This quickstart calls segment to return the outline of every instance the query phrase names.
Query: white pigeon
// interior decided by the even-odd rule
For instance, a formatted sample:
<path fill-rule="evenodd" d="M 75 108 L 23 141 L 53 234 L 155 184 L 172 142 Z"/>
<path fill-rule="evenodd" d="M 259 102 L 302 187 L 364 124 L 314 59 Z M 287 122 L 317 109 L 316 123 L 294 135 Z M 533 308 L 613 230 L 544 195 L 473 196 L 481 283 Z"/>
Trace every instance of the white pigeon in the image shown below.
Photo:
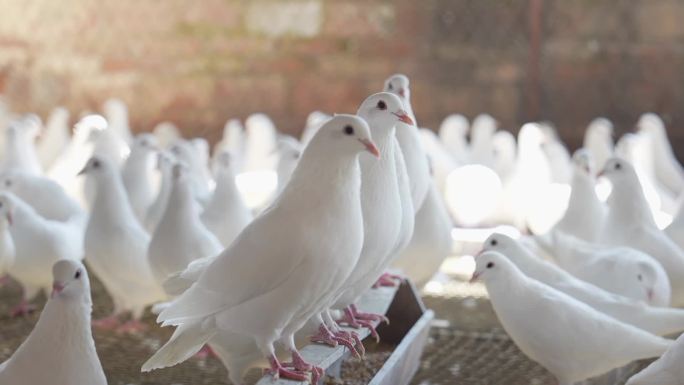
<path fill-rule="evenodd" d="M 446 181 L 448 177 L 459 165 L 454 158 L 447 151 L 437 136 L 432 130 L 424 128 L 419 129 L 422 143 L 429 160 L 430 169 L 433 180 L 439 191 L 446 191 Z"/>
<path fill-rule="evenodd" d="M 559 137 L 555 128 L 549 123 L 545 122 L 540 124 L 546 138 L 542 144 L 542 149 L 548 160 L 551 173 L 551 182 L 556 183 L 569 184 L 572 176 L 571 156 L 567 149 Z"/>
<path fill-rule="evenodd" d="M 665 232 L 678 246 L 684 250 L 684 194 L 680 199 L 679 206 L 677 211 L 674 216 L 672 222 L 665 228 Z"/>
<path fill-rule="evenodd" d="M 505 235 L 496 233 L 488 238 L 483 245 L 483 250 L 501 252 L 527 276 L 551 287 L 587 304 L 598 311 L 606 314 L 620 321 L 658 335 L 665 335 L 677 332 L 684 331 L 684 310 L 661 307 L 650 307 L 643 302 L 634 300 L 608 292 L 587 282 L 580 280 L 551 262 L 539 259 L 518 242 Z"/>
<path fill-rule="evenodd" d="M 246 120 L 245 125 L 246 131 L 244 161 L 244 171 L 253 171 L 274 170 L 276 159 L 274 151 L 277 147 L 276 141 L 277 135 L 277 131 L 273 122 L 266 114 L 260 113 L 250 115 Z"/>
<path fill-rule="evenodd" d="M 305 146 L 311 139 L 322 125 L 332 117 L 324 112 L 318 111 L 312 111 L 307 117 L 305 126 L 301 134 L 300 139 L 301 143 Z"/>
<path fill-rule="evenodd" d="M 664 122 L 659 116 L 653 113 L 646 113 L 641 116 L 637 125 L 639 128 L 639 132 L 643 133 L 649 137 L 653 156 L 655 174 L 658 180 L 676 196 L 680 195 L 684 189 L 684 169 L 675 156 L 671 145 L 668 138 Z"/>
<path fill-rule="evenodd" d="M 37 145 L 38 155 L 43 169 L 48 169 L 59 156 L 63 154 L 68 146 L 71 139 L 71 134 L 69 126 L 69 119 L 70 115 L 68 109 L 61 107 L 57 107 L 51 112 Z"/>
<path fill-rule="evenodd" d="M 154 127 L 153 132 L 157 142 L 160 149 L 165 149 L 171 146 L 176 141 L 182 137 L 179 129 L 174 123 L 170 122 L 161 122 Z"/>
<path fill-rule="evenodd" d="M 202 162 L 202 156 L 199 152 L 196 146 L 189 141 L 180 139 L 170 149 L 171 153 L 180 161 L 186 164 L 189 168 L 189 173 L 192 189 L 196 199 L 203 204 L 210 198 L 209 184 L 210 186 L 208 164 Z"/>
<path fill-rule="evenodd" d="M 42 125 L 40 118 L 34 115 L 27 115 L 9 125 L 5 133 L 5 144 L 4 159 L 2 167 L 3 171 L 14 170 L 21 170 L 36 175 L 40 175 L 43 173 L 41 165 L 36 152 L 35 143 L 36 138 L 41 131 Z"/>
<path fill-rule="evenodd" d="M 149 244 L 148 255 L 149 265 L 160 287 L 171 274 L 184 270 L 190 262 L 200 258 L 213 257 L 223 250 L 221 243 L 204 225 L 200 220 L 197 204 L 194 200 L 187 176 L 187 172 L 182 165 L 175 165 L 173 169 L 173 181 L 169 198 L 166 207 L 159 223 L 156 227 Z"/>
<path fill-rule="evenodd" d="M 13 265 L 15 259 L 16 251 L 12 237 L 9 228 L 12 224 L 12 218 L 10 209 L 8 205 L 0 204 L 0 280 L 9 272 L 9 268 Z"/>
<path fill-rule="evenodd" d="M 625 385 L 684 385 L 684 366 L 681 365 L 684 360 L 684 333 L 677 338 L 673 345 L 658 359 L 641 371 L 630 378 Z"/>
<path fill-rule="evenodd" d="M 564 215 L 560 221 L 552 229 L 566 233 L 589 242 L 595 242 L 602 230 L 607 213 L 607 208 L 604 203 L 600 201 L 596 193 L 595 167 L 590 152 L 584 149 L 580 149 L 575 152 L 572 159 L 573 170 L 569 203 Z"/>
<path fill-rule="evenodd" d="M 133 140 L 129 156 L 125 161 L 121 170 L 122 178 L 128 197 L 129 201 L 137 219 L 142 223 L 145 219 L 147 211 L 154 201 L 156 190 L 154 183 L 155 155 L 158 150 L 157 142 L 154 134 L 144 133 L 136 136 Z"/>
<path fill-rule="evenodd" d="M 441 124 L 439 130 L 439 138 L 454 159 L 461 165 L 469 163 L 470 156 L 467 138 L 469 127 L 469 123 L 467 118 L 460 114 L 451 114 L 444 119 Z"/>
<path fill-rule="evenodd" d="M 438 270 L 444 260 L 452 251 L 452 242 L 451 231 L 453 227 L 452 222 L 441 196 L 432 183 L 424 204 L 416 214 L 413 236 L 410 242 L 393 263 L 393 267 L 399 269 L 419 287 L 424 286 Z"/>
<path fill-rule="evenodd" d="M 37 323 L 27 338 L 7 361 L 0 365 L 0 383 L 8 384 L 42 385 L 42 384 L 65 385 L 85 384 L 92 385 L 108 385 L 97 353 L 90 326 L 92 307 L 89 279 L 85 267 L 79 262 L 71 260 L 59 260 L 52 268 L 52 293 L 45 306 Z"/>
<path fill-rule="evenodd" d="M 670 282 L 666 272 L 660 263 L 650 256 L 638 250 L 626 247 L 615 247 L 592 244 L 559 231 L 552 231 L 551 235 L 552 241 L 549 248 L 550 253 L 558 265 L 578 278 L 610 292 L 647 303 L 648 305 L 667 307 L 671 301 L 671 291 Z"/>
<path fill-rule="evenodd" d="M 397 74 L 389 77 L 385 82 L 384 91 L 392 93 L 399 96 L 407 113 L 412 123 L 400 122 L 396 124 L 396 136 L 400 146 L 406 166 L 409 180 L 412 199 L 415 212 L 419 210 L 427 194 L 431 178 L 427 155 L 422 147 L 416 121 L 413 115 L 410 97 L 409 78 L 401 74 Z"/>
<path fill-rule="evenodd" d="M 245 140 L 244 137 L 245 136 L 243 124 L 237 119 L 229 119 L 224 126 L 222 139 L 217 143 L 214 149 L 214 154 L 217 155 L 225 151 L 229 152 L 233 158 L 236 172 L 241 171 L 242 170 Z"/>
<path fill-rule="evenodd" d="M 0 205 L 6 206 L 12 219 L 12 224 L 9 228 L 15 248 L 15 260 L 9 271 L 10 275 L 19 281 L 23 288 L 23 295 L 21 303 L 12 311 L 17 316 L 32 310 L 27 302 L 42 290 L 49 291 L 51 280 L 49 272 L 51 266 L 60 259 L 81 260 L 83 256 L 83 231 L 81 218 L 74 218 L 64 222 L 46 219 L 38 214 L 31 206 L 10 192 L 0 192 Z"/>
<path fill-rule="evenodd" d="M 209 264 L 195 284 L 160 314 L 158 320 L 166 325 L 176 325 L 177 329 L 169 341 L 142 366 L 143 371 L 174 365 L 192 356 L 207 342 L 224 330 L 252 336 L 261 352 L 269 361 L 272 375 L 303 380 L 308 378 L 288 369 L 275 357 L 273 344 L 289 329 L 298 326 L 291 323 L 304 317 L 304 323 L 315 312 L 321 311 L 326 304 L 321 302 L 330 296 L 351 272 L 360 253 L 363 241 L 363 224 L 361 211 L 359 154 L 365 150 L 379 154 L 370 137 L 370 130 L 362 119 L 349 115 L 337 115 L 325 124 L 307 146 L 289 184 L 276 201 L 247 227 L 232 244 Z M 298 355 L 294 346 L 288 346 L 294 356 Z"/>
<path fill-rule="evenodd" d="M 69 196 L 62 186 L 53 180 L 48 178 L 20 171 L 9 171 L 0 175 L 0 190 L 11 192 L 33 207 L 39 215 L 47 219 L 65 222 L 71 220 L 80 220 L 84 227 L 88 216 L 79 203 Z"/>
<path fill-rule="evenodd" d="M 156 168 L 160 175 L 160 185 L 154 201 L 147 210 L 144 223 L 148 233 L 153 233 L 162 216 L 167 204 L 171 189 L 172 179 L 172 169 L 177 162 L 173 154 L 169 151 L 163 151 L 158 153 L 157 154 L 157 161 Z"/>
<path fill-rule="evenodd" d="M 492 138 L 492 145 L 494 154 L 493 169 L 498 175 L 503 184 L 507 183 L 516 163 L 516 152 L 517 144 L 515 136 L 511 132 L 502 130 L 495 133 Z"/>
<path fill-rule="evenodd" d="M 200 166 L 197 171 L 203 173 L 202 178 L 207 181 L 211 184 L 211 178 L 212 180 L 211 172 L 209 168 L 210 154 L 210 147 L 208 142 L 205 138 L 197 137 L 190 140 L 190 142 L 193 146 L 195 148 L 195 152 L 197 156 L 197 161 Z"/>
<path fill-rule="evenodd" d="M 613 156 L 614 151 L 613 134 L 613 125 L 611 121 L 603 117 L 599 117 L 590 122 L 584 135 L 583 146 L 591 155 L 595 162 L 596 166 L 600 169 L 604 166 L 606 161 Z"/>
<path fill-rule="evenodd" d="M 410 119 L 404 110 L 401 100 L 394 94 L 383 92 L 371 95 L 364 100 L 356 113 L 367 121 L 380 154 L 379 160 L 366 157 L 360 159 L 361 173 L 361 203 L 363 214 L 363 222 L 364 236 L 361 254 L 351 274 L 343 286 L 343 292 L 334 307 L 346 309 L 344 322 L 354 326 L 361 325 L 358 321 L 363 316 L 355 313 L 354 308 L 346 308 L 355 303 L 380 277 L 391 261 L 398 243 L 403 242 L 401 237 L 403 216 L 413 217 L 413 211 L 405 213 L 402 208 L 396 156 L 400 150 L 395 142 L 395 126 L 400 120 L 410 124 Z M 404 235 L 409 239 L 411 234 Z M 374 335 L 375 331 L 369 327 Z"/>
<path fill-rule="evenodd" d="M 556 376 L 560 385 L 570 385 L 623 366 L 635 360 L 661 356 L 674 342 L 667 340 L 630 325 L 622 323 L 547 285 L 527 276 L 504 256 L 496 252 L 487 252 L 477 257 L 473 279 L 483 279 L 495 312 L 507 333 L 525 355 L 540 364 Z"/>
<path fill-rule="evenodd" d="M 481 164 L 488 167 L 492 167 L 494 164 L 494 158 L 493 137 L 497 129 L 497 121 L 491 116 L 487 114 L 480 114 L 472 121 L 471 128 L 471 141 L 470 145 L 471 153 L 471 161 L 477 164 Z"/>
<path fill-rule="evenodd" d="M 616 156 L 624 159 L 630 163 L 634 169 L 637 175 L 647 201 L 654 215 L 658 215 L 662 211 L 673 215 L 677 207 L 676 202 L 676 196 L 671 191 L 661 184 L 656 175 L 653 150 L 650 145 L 650 138 L 643 134 L 626 133 L 618 141 L 615 148 L 615 152 Z"/>
<path fill-rule="evenodd" d="M 672 306 L 684 306 L 684 251 L 678 246 L 661 230 L 656 225 L 641 188 L 634 168 L 625 160 L 618 158 L 612 158 L 607 161 L 602 173 L 611 183 L 613 187 L 607 202 L 609 209 L 602 234 L 599 238 L 599 242 L 610 245 L 631 247 L 644 252 L 659 261 L 667 271 L 672 287 Z"/>
<path fill-rule="evenodd" d="M 216 168 L 216 186 L 209 202 L 201 215 L 201 219 L 204 224 L 218 239 L 224 247 L 228 247 L 253 218 L 252 213 L 246 205 L 236 186 L 235 180 L 234 167 L 232 163 L 233 158 L 228 151 L 221 154 L 217 155 Z"/>
<path fill-rule="evenodd" d="M 130 310 L 133 320 L 124 327 L 136 328 L 140 326 L 137 322 L 140 318 L 146 306 L 166 298 L 162 289 L 155 281 L 147 260 L 147 251 L 150 238 L 136 218 L 128 201 L 120 173 L 110 159 L 94 155 L 80 172 L 95 181 L 95 196 L 85 233 L 85 252 L 86 260 L 93 273 L 97 275 L 112 298 L 114 305 L 114 310 L 111 316 L 98 323 L 104 327 L 112 327 L 117 321 L 117 315 Z"/>
<path fill-rule="evenodd" d="M 119 99 L 113 98 L 109 98 L 103 105 L 103 111 L 106 118 L 109 123 L 109 127 L 116 136 L 129 144 L 133 138 L 129 124 L 128 111 L 126 104 Z"/>

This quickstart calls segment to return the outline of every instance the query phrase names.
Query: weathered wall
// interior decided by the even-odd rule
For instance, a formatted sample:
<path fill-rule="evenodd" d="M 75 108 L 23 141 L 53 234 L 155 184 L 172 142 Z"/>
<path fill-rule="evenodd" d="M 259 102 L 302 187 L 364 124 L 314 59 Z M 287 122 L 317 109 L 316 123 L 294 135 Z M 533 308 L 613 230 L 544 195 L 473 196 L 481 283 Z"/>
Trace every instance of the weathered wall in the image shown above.
<path fill-rule="evenodd" d="M 410 74 L 415 107 L 420 123 L 435 127 L 447 113 L 458 111 L 470 116 L 486 111 L 497 117 L 504 127 L 515 129 L 527 119 L 542 118 L 554 121 L 567 141 L 576 145 L 587 122 L 599 113 L 615 120 L 620 130 L 630 129 L 640 112 L 650 110 L 664 114 L 671 127 L 681 127 L 684 117 L 684 51 L 684 1 L 669 0 L 351 0 L 333 1 L 313 0 L 255 1 L 221 0 L 0 0 L 0 93 L 5 93 L 15 109 L 45 112 L 61 103 L 73 110 L 95 109 L 109 96 L 119 96 L 130 105 L 134 128 L 144 131 L 160 120 L 172 120 L 188 132 L 201 133 L 215 140 L 225 120 L 259 110 L 271 114 L 283 131 L 298 132 L 306 115 L 314 108 L 332 112 L 352 112 L 365 95 L 380 89 L 384 78 L 395 71 Z M 671 128 L 671 135 L 682 141 L 684 134 Z"/>

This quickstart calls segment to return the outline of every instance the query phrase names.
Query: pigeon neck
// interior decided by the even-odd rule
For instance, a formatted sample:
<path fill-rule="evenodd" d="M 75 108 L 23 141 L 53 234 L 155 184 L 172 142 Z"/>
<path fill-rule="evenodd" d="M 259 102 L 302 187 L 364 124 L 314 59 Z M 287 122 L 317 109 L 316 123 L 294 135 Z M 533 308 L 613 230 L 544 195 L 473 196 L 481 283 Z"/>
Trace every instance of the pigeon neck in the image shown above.
<path fill-rule="evenodd" d="M 635 179 L 634 183 L 613 183 L 613 189 L 608 200 L 609 209 L 606 227 L 613 226 L 617 226 L 622 227 L 629 224 L 648 224 L 656 227 L 655 222 L 647 202 L 640 184 Z"/>
<path fill-rule="evenodd" d="M 234 176 L 230 172 L 220 171 L 217 176 L 216 187 L 212 197 L 206 209 L 209 212 L 226 212 L 225 210 L 234 202 L 239 199 L 242 199 L 237 189 Z"/>
<path fill-rule="evenodd" d="M 571 213 L 577 211 L 581 213 L 588 208 L 588 202 L 593 201 L 598 201 L 595 190 L 595 183 L 593 178 L 576 170 L 573 175 L 571 186 L 571 192 L 567 212 Z"/>
<path fill-rule="evenodd" d="M 95 198 L 93 205 L 93 214 L 99 211 L 103 212 L 111 218 L 117 218 L 120 220 L 125 220 L 129 219 L 136 221 L 135 216 L 130 205 L 120 174 L 113 171 L 109 171 L 97 178 L 97 184 Z"/>
<path fill-rule="evenodd" d="M 166 206 L 166 212 L 178 218 L 183 218 L 182 223 L 188 223 L 198 218 L 195 204 L 191 189 L 187 180 L 182 181 L 177 181 L 173 184 L 168 202 Z"/>

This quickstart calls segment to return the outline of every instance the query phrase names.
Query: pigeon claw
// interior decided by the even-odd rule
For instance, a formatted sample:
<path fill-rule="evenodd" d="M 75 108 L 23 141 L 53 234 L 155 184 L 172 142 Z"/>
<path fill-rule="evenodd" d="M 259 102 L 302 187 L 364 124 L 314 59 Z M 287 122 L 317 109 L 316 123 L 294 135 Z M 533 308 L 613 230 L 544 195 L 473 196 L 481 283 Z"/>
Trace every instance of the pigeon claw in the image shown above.
<path fill-rule="evenodd" d="M 291 370 L 286 368 L 278 361 L 276 357 L 272 355 L 269 359 L 270 365 L 270 369 L 265 369 L 264 373 L 272 376 L 276 380 L 282 378 L 303 382 L 307 382 L 311 380 L 310 376 L 306 373 L 296 370 Z"/>
<path fill-rule="evenodd" d="M 113 315 L 108 317 L 92 321 L 92 326 L 99 329 L 106 330 L 111 330 L 116 328 L 119 324 L 119 320 L 115 315 L 114 317 Z"/>
<path fill-rule="evenodd" d="M 335 337 L 325 325 L 321 324 L 319 327 L 318 332 L 310 337 L 310 342 L 321 343 L 326 344 L 332 347 L 338 347 L 338 342 Z"/>
<path fill-rule="evenodd" d="M 368 329 L 372 337 L 375 339 L 376 343 L 380 343 L 380 338 L 375 327 L 371 321 L 365 320 L 358 320 L 359 324 L 361 324 L 364 328 Z"/>
<path fill-rule="evenodd" d="M 311 375 L 311 384 L 318 384 L 318 381 L 323 377 L 324 373 L 323 368 L 313 365 L 305 361 L 301 355 L 296 351 L 292 351 L 292 362 L 281 363 L 283 367 L 291 367 L 297 371 L 302 372 L 309 372 Z"/>
<path fill-rule="evenodd" d="M 210 346 L 205 344 L 195 355 L 198 359 L 205 359 L 209 357 L 217 357 L 216 353 L 214 351 Z"/>
<path fill-rule="evenodd" d="M 22 300 L 22 302 L 18 305 L 12 309 L 10 315 L 14 318 L 24 316 L 26 316 L 30 314 L 36 310 L 36 307 L 33 305 L 24 300 Z"/>
<path fill-rule="evenodd" d="M 386 287 L 395 287 L 399 285 L 396 281 L 402 282 L 404 278 L 398 275 L 387 273 L 383 273 L 376 282 L 373 286 L 373 288 Z"/>
<path fill-rule="evenodd" d="M 335 335 L 354 342 L 354 346 L 362 359 L 365 355 L 365 348 L 357 332 L 353 331 L 349 331 L 339 330 Z"/>
<path fill-rule="evenodd" d="M 335 320 L 340 324 L 344 324 L 348 325 L 348 326 L 356 329 L 361 328 L 361 326 L 357 321 L 352 308 L 348 307 L 343 310 L 344 314 L 341 319 Z"/>

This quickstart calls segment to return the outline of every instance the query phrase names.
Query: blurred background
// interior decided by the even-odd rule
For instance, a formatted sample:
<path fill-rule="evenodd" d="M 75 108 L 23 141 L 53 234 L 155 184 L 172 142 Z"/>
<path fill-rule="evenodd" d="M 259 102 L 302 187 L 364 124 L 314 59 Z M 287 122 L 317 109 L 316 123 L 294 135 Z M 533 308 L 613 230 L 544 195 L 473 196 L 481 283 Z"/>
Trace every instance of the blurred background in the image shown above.
<path fill-rule="evenodd" d="M 310 111 L 317 109 L 329 112 L 353 112 L 367 94 L 380 90 L 384 78 L 395 72 L 405 72 L 412 80 L 413 103 L 420 125 L 435 128 L 448 113 L 459 112 L 471 118 L 485 111 L 498 119 L 502 127 L 516 132 L 524 121 L 549 120 L 556 125 L 563 140 L 574 148 L 579 144 L 588 121 L 602 114 L 616 124 L 616 136 L 632 129 L 640 114 L 649 110 L 663 115 L 675 150 L 684 158 L 684 109 L 684 27 L 684 2 L 676 0 L 410 0 L 380 1 L 358 0 L 332 1 L 317 0 L 253 1 L 225 0 L 105 0 L 21 1 L 1 0 L 0 5 L 0 90 L 15 111 L 40 113 L 44 118 L 54 106 L 63 105 L 72 111 L 99 110 L 106 99 L 116 96 L 128 104 L 133 131 L 149 130 L 161 120 L 172 120 L 186 135 L 203 135 L 213 142 L 219 138 L 227 118 L 244 118 L 251 112 L 268 112 L 283 133 L 299 134 Z"/>

